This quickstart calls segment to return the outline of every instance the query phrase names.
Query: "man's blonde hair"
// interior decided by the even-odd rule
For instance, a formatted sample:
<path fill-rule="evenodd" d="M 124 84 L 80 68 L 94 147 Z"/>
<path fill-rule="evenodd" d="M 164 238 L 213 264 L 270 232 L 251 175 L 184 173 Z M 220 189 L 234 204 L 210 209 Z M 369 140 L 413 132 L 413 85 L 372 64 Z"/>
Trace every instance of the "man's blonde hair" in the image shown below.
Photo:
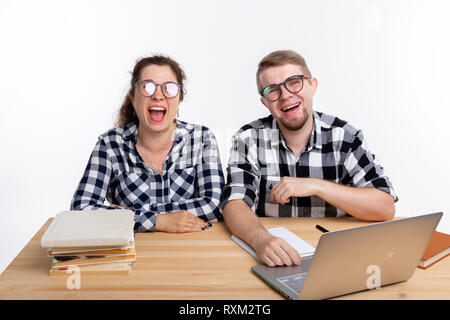
<path fill-rule="evenodd" d="M 262 90 L 262 85 L 260 81 L 260 76 L 263 71 L 271 67 L 284 65 L 285 64 L 293 64 L 301 66 L 305 76 L 311 79 L 311 73 L 309 69 L 306 64 L 305 59 L 299 54 L 292 50 L 279 50 L 271 53 L 267 55 L 259 62 L 256 77 L 258 92 Z"/>

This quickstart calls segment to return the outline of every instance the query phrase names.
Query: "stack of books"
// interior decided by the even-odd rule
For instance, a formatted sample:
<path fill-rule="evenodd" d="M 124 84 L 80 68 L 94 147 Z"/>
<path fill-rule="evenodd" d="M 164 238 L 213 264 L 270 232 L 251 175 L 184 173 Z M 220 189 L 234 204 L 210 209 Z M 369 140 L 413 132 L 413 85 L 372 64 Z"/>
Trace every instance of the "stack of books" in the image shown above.
<path fill-rule="evenodd" d="M 41 239 L 41 246 L 47 249 L 48 255 L 54 258 L 49 273 L 50 275 L 67 274 L 70 270 L 75 270 L 85 274 L 103 273 L 114 274 L 129 274 L 136 260 L 136 254 L 134 242 L 134 213 L 130 210 L 93 210 L 91 211 L 69 211 L 58 213 L 44 234 Z"/>

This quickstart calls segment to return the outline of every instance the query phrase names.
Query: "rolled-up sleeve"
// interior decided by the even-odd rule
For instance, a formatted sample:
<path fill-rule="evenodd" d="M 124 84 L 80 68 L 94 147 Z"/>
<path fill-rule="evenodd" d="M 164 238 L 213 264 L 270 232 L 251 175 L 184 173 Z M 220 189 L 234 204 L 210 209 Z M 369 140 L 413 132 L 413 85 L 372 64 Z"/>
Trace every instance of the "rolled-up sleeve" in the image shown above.
<path fill-rule="evenodd" d="M 389 179 L 384 173 L 384 169 L 381 165 L 379 158 L 377 157 L 368 150 L 362 130 L 358 130 L 352 142 L 349 146 L 349 149 L 344 162 L 344 169 L 346 172 L 346 180 L 353 186 L 364 188 L 375 188 L 383 191 L 391 195 L 395 201 L 399 201 L 392 184 Z"/>
<path fill-rule="evenodd" d="M 257 151 L 256 144 L 251 137 L 245 137 L 241 134 L 237 133 L 232 139 L 232 146 L 230 152 L 230 156 L 227 169 L 227 183 L 222 194 L 221 209 L 223 212 L 223 209 L 228 202 L 232 200 L 242 200 L 251 208 L 255 211 L 258 198 L 258 193 L 260 181 L 259 166 L 257 159 Z"/>
<path fill-rule="evenodd" d="M 152 232 L 156 230 L 156 224 L 157 212 L 150 209 L 150 204 L 145 204 L 141 206 L 140 204 L 136 204 L 132 206 L 135 211 L 135 219 L 134 232 Z"/>
<path fill-rule="evenodd" d="M 109 184 L 113 174 L 111 162 L 108 155 L 107 148 L 103 140 L 99 138 L 92 152 L 82 178 L 73 196 L 70 208 L 72 210 L 83 210 L 106 209 L 113 209 L 109 206 L 104 204 L 107 195 Z"/>

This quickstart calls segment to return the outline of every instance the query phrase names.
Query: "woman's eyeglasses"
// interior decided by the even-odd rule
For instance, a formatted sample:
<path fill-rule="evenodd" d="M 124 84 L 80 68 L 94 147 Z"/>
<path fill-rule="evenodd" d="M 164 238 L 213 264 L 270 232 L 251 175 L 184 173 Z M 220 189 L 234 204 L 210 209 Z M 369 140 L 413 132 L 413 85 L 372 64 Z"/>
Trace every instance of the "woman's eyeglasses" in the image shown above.
<path fill-rule="evenodd" d="M 148 97 L 150 97 L 154 95 L 158 86 L 160 86 L 162 92 L 165 97 L 171 99 L 171 98 L 175 98 L 178 94 L 180 89 L 180 85 L 176 83 L 170 81 L 159 84 L 154 83 L 152 80 L 144 80 L 136 82 L 136 87 L 138 88 L 138 92 L 143 96 Z"/>

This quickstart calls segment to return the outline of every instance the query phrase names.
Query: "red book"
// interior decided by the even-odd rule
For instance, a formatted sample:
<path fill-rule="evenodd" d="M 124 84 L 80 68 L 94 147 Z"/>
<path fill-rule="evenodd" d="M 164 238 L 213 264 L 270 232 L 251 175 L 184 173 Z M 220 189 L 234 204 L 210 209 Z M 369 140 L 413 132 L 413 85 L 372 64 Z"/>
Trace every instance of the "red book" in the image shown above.
<path fill-rule="evenodd" d="M 422 269 L 426 269 L 432 265 L 450 255 L 450 235 L 436 231 L 435 231 L 418 265 L 418 267 Z"/>

